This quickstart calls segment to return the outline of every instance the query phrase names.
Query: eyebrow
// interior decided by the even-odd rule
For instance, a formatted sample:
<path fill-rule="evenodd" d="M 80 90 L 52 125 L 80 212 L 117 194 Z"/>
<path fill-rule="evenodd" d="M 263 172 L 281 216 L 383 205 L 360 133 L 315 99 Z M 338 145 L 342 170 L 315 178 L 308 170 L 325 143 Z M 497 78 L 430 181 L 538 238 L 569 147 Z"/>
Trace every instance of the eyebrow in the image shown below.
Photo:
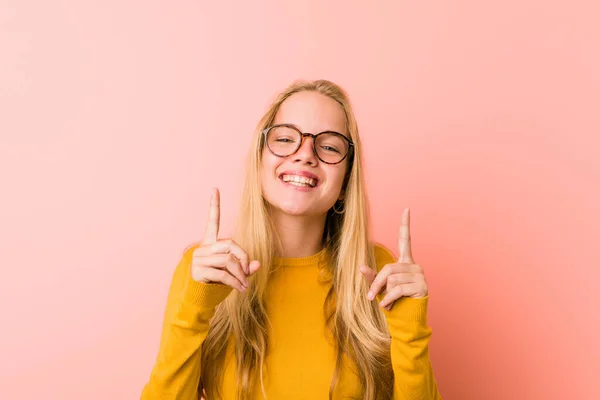
<path fill-rule="evenodd" d="M 311 132 L 307 132 L 300 128 L 298 125 L 291 123 L 282 122 L 277 124 L 273 122 L 272 125 L 281 125 L 279 124 L 289 125 L 293 126 L 299 130 L 304 133 L 310 133 L 315 134 L 315 135 L 320 133 L 331 132 L 339 134 L 348 138 L 349 139 L 351 139 L 350 136 L 336 130 L 330 129 L 323 130 L 315 133 Z"/>

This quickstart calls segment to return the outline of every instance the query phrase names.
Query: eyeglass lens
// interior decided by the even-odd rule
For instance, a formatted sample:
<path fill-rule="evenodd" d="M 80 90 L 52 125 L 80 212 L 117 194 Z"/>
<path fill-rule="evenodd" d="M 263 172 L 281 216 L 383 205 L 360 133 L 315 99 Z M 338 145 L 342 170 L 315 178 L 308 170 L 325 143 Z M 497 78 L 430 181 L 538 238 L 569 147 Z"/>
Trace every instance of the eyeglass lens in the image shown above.
<path fill-rule="evenodd" d="M 271 151 L 277 155 L 283 157 L 288 156 L 297 151 L 301 144 L 302 136 L 298 131 L 290 127 L 281 126 L 270 129 L 267 136 L 267 143 Z M 324 133 L 318 135 L 314 144 L 318 157 L 323 161 L 327 163 L 335 163 L 339 162 L 347 155 L 349 145 L 345 139 L 334 133 Z"/>

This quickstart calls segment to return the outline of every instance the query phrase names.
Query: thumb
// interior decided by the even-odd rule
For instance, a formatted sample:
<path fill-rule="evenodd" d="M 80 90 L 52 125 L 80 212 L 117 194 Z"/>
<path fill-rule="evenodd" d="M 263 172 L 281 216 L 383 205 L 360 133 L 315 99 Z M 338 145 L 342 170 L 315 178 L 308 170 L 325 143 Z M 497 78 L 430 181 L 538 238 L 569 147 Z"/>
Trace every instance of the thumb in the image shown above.
<path fill-rule="evenodd" d="M 370 286 L 374 280 L 377 275 L 376 271 L 369 267 L 369 266 L 364 265 L 359 268 L 359 269 L 361 273 L 365 278 L 368 286 L 370 287 Z"/>
<path fill-rule="evenodd" d="M 250 276 L 257 272 L 260 267 L 260 262 L 256 260 L 252 260 L 254 261 L 251 261 L 248 267 L 249 271 L 248 276 Z"/>

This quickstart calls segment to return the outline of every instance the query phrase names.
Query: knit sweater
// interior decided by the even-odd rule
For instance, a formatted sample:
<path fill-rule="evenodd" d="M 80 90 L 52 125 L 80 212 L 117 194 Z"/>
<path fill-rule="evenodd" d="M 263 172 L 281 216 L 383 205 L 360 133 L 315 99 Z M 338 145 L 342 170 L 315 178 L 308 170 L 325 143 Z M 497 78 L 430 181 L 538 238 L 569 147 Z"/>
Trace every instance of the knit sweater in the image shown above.
<path fill-rule="evenodd" d="M 269 348 L 263 371 L 264 386 L 268 400 L 327 399 L 336 361 L 335 348 L 326 329 L 324 303 L 330 285 L 318 276 L 327 262 L 326 249 L 312 256 L 300 258 L 278 258 L 274 261 L 280 266 L 270 279 L 265 301 L 271 328 L 268 338 Z M 198 399 L 198 386 L 201 369 L 201 348 L 209 329 L 209 322 L 215 311 L 215 307 L 231 293 L 232 289 L 226 285 L 198 283 L 191 278 L 190 269 L 194 247 L 190 247 L 184 254 L 175 271 L 168 297 L 158 355 L 149 379 L 142 391 L 141 400 Z M 397 300 L 391 310 L 384 311 L 391 338 L 391 358 L 394 375 L 394 400 L 436 400 L 440 399 L 428 352 L 431 330 L 426 321 L 428 298 L 403 298 Z M 354 364 L 346 357 L 334 393 L 334 399 L 363 398 L 361 385 Z M 236 367 L 233 342 L 229 341 L 221 390 L 222 400 L 236 400 Z M 378 271 L 386 264 L 396 262 L 396 258 L 383 246 L 375 245 L 375 256 Z M 255 384 L 251 399 L 263 399 L 260 384 Z"/>

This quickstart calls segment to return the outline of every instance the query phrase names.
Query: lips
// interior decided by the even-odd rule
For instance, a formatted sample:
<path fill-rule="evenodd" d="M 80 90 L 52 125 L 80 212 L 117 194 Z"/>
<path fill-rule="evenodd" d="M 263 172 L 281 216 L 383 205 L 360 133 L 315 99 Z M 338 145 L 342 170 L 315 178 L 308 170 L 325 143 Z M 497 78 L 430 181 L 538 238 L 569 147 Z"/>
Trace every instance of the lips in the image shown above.
<path fill-rule="evenodd" d="M 307 171 L 296 170 L 298 171 L 286 171 L 280 174 L 279 177 L 284 183 L 290 184 L 294 186 L 300 187 L 313 188 L 317 186 L 319 181 L 318 176 Z"/>

